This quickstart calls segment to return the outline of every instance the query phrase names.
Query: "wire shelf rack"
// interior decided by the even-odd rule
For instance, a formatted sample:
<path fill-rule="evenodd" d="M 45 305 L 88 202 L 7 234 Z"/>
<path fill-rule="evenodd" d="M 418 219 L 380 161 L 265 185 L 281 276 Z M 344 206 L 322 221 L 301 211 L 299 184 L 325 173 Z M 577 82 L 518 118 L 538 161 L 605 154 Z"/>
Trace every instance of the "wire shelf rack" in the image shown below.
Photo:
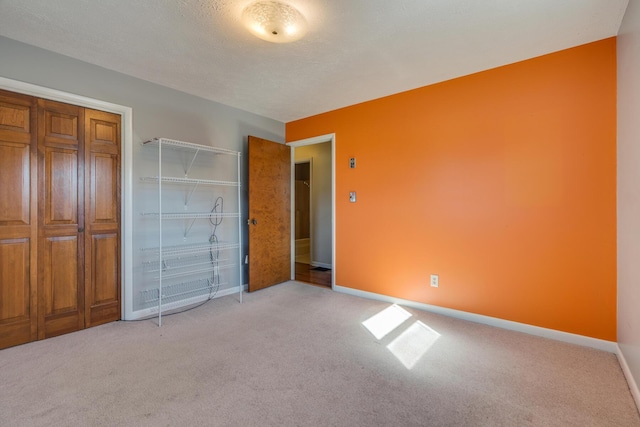
<path fill-rule="evenodd" d="M 180 149 L 190 151 L 198 151 L 237 156 L 240 156 L 240 152 L 232 150 L 208 146 L 177 140 L 165 138 L 153 138 L 153 139 L 143 142 L 143 144 L 152 146 L 162 144 L 163 148 Z"/>
<path fill-rule="evenodd" d="M 153 218 L 172 219 L 201 219 L 214 217 L 223 218 L 238 218 L 240 213 L 230 213 L 208 212 L 196 212 L 190 213 L 186 212 L 182 213 L 178 213 L 174 212 L 170 213 L 163 213 L 161 214 L 157 212 L 145 212 L 140 215 Z"/>
<path fill-rule="evenodd" d="M 145 309 L 157 307 L 158 325 L 162 325 L 162 311 L 210 298 L 226 282 L 232 282 L 238 287 L 240 302 L 242 302 L 242 246 L 241 199 L 241 152 L 166 138 L 153 138 L 142 145 L 157 147 L 158 175 L 141 177 L 140 182 L 157 184 L 158 202 L 156 211 L 140 212 L 141 217 L 158 220 L 158 247 L 142 249 L 142 270 L 151 287 L 141 291 L 138 296 Z M 198 219 L 207 219 L 210 224 L 209 243 L 186 244 L 188 236 Z M 174 244 L 182 231 L 185 245 L 168 246 L 163 244 L 164 238 Z M 230 223 L 235 223 L 235 233 L 228 225 L 218 228 L 224 218 L 235 219 Z M 224 198 L 230 198 L 233 212 L 223 212 Z M 212 210 L 202 211 L 204 202 L 208 202 L 213 194 Z M 222 237 L 239 243 L 221 242 L 215 231 L 222 232 Z M 210 153 L 228 155 L 224 157 L 205 158 Z M 212 186 L 234 187 L 233 193 L 223 188 L 213 189 Z M 229 181 L 230 174 L 235 168 L 236 181 Z M 184 211 L 176 211 L 183 197 Z M 197 207 L 189 208 L 193 196 Z M 181 220 L 185 222 L 168 222 L 164 225 L 164 220 Z M 200 233 L 204 227 L 199 225 L 194 230 Z M 172 171 L 165 175 L 162 170 Z"/>
<path fill-rule="evenodd" d="M 224 263 L 230 261 L 225 258 L 218 258 L 212 249 L 211 253 L 198 254 L 184 257 L 182 256 L 175 258 L 165 258 L 162 262 L 162 270 L 164 273 L 181 269 L 192 269 L 197 267 L 214 265 L 216 263 Z M 149 261 L 143 262 L 143 268 L 146 273 L 156 273 L 161 270 L 159 260 Z"/>
<path fill-rule="evenodd" d="M 181 301 L 186 299 L 209 294 L 213 295 L 217 289 L 226 287 L 227 283 L 214 283 L 208 278 L 188 281 L 162 287 L 162 309 L 167 309 L 172 307 L 170 306 L 178 307 Z M 140 292 L 142 302 L 146 305 L 154 305 L 157 307 L 159 302 L 160 288 L 152 288 Z"/>
<path fill-rule="evenodd" d="M 163 270 L 162 279 L 170 279 L 183 276 L 197 275 L 199 274 L 210 273 L 212 272 L 217 275 L 221 271 L 237 267 L 235 266 L 237 265 L 230 264 L 226 265 L 216 265 L 214 266 L 210 265 L 205 268 L 193 268 L 188 270 L 184 270 L 176 271 L 169 269 L 165 269 L 163 266 Z M 155 276 L 152 280 L 159 280 L 160 276 Z M 159 273 L 159 268 L 154 271 Z"/>
<path fill-rule="evenodd" d="M 214 180 L 210 180 L 190 178 L 170 177 L 166 177 L 150 176 L 148 177 L 142 177 L 139 179 L 143 182 L 156 183 L 160 181 L 164 183 L 188 184 L 201 185 L 228 186 L 234 187 L 238 187 L 239 183 L 234 181 Z"/>
<path fill-rule="evenodd" d="M 212 250 L 225 250 L 238 249 L 240 244 L 224 242 L 220 242 L 218 243 L 194 244 L 167 246 L 162 247 L 162 252 L 165 257 L 184 255 L 189 255 L 202 253 L 206 253 Z M 141 248 L 142 252 L 150 253 L 156 255 L 160 252 L 160 247 Z"/>

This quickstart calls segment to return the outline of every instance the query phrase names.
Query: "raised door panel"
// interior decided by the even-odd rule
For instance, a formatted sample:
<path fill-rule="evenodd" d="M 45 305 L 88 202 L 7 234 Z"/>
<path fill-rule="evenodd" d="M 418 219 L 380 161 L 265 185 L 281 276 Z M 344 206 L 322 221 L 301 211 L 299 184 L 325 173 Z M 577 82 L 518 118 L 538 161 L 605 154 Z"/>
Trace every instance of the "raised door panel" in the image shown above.
<path fill-rule="evenodd" d="M 45 199 L 46 203 L 44 225 L 64 224 L 78 224 L 78 152 L 75 150 L 64 150 L 53 147 L 45 147 L 45 174 L 46 190 Z"/>
<path fill-rule="evenodd" d="M 29 118 L 30 114 L 30 110 L 29 106 L 21 105 L 17 105 L 0 101 L 0 128 L 19 132 L 30 133 L 30 122 Z"/>
<path fill-rule="evenodd" d="M 8 240 L 0 240 L 0 348 L 7 347 L 31 341 L 36 337 L 32 333 L 32 306 L 31 283 L 30 248 L 29 239 L 12 239 Z"/>
<path fill-rule="evenodd" d="M 14 94 L 0 90 L 0 348 L 26 343 L 37 339 L 37 255 L 36 251 L 37 227 L 37 202 L 36 171 L 35 167 L 37 150 L 36 129 L 36 99 L 29 96 Z"/>
<path fill-rule="evenodd" d="M 29 254 L 30 249 L 28 239 L 9 239 L 7 240 L 0 240 L 0 323 L 8 323 L 26 320 L 29 318 L 30 306 L 29 302 L 30 294 L 30 277 L 29 273 L 30 269 Z"/>
<path fill-rule="evenodd" d="M 65 236 L 63 237 L 51 237 L 46 239 L 44 247 L 40 248 L 44 253 L 44 260 L 43 271 L 45 316 L 51 316 L 78 311 L 78 263 L 77 259 L 78 245 L 78 239 L 74 236 Z"/>
<path fill-rule="evenodd" d="M 79 135 L 77 107 L 71 106 L 65 106 L 66 108 L 57 107 L 55 111 L 47 110 L 44 113 L 44 136 L 51 142 L 55 142 L 60 144 L 78 146 L 78 139 Z M 50 100 L 48 104 L 53 104 Z"/>
<path fill-rule="evenodd" d="M 118 239 L 116 234 L 110 235 L 97 235 L 93 236 L 93 242 L 91 246 L 92 253 L 93 273 L 91 279 L 91 293 L 94 305 L 116 301 L 118 298 L 118 292 L 116 284 L 118 283 Z"/>
<path fill-rule="evenodd" d="M 30 189 L 31 182 L 30 161 L 30 145 L 0 141 L 0 224 L 5 226 L 12 225 L 30 225 L 30 202 L 31 198 Z"/>
<path fill-rule="evenodd" d="M 120 140 L 120 116 L 114 114 L 86 109 L 85 114 L 85 130 L 87 139 L 85 157 L 86 196 L 85 215 L 86 222 L 85 243 L 86 259 L 92 261 L 85 264 L 85 275 L 88 279 L 85 304 L 86 308 L 85 321 L 87 327 L 93 326 L 120 319 L 121 308 L 120 253 Z"/>
<path fill-rule="evenodd" d="M 84 240 L 82 236 L 84 225 L 84 109 L 66 104 L 43 100 L 38 100 L 38 148 L 39 162 L 38 171 L 39 193 L 38 223 L 39 247 L 39 266 L 38 291 L 39 295 L 38 336 L 41 339 L 85 328 L 84 319 L 85 288 L 84 279 Z"/>
<path fill-rule="evenodd" d="M 91 179 L 91 217 L 88 219 L 93 223 L 110 223 L 117 226 L 118 218 L 118 205 L 117 201 L 118 189 L 118 159 L 116 155 L 100 153 L 91 153 L 91 164 L 92 168 Z"/>
<path fill-rule="evenodd" d="M 0 91 L 0 140 L 17 142 L 29 144 L 31 140 L 31 119 L 32 115 L 30 99 L 25 102 L 17 103 L 15 98 L 11 95 L 2 96 L 7 93 Z"/>
<path fill-rule="evenodd" d="M 87 297 L 88 316 L 87 327 L 104 323 L 118 319 L 120 315 L 119 247 L 117 234 L 109 235 L 93 235 L 89 249 L 92 253 L 91 260 L 91 273 L 88 284 Z"/>
<path fill-rule="evenodd" d="M 118 154 L 120 151 L 120 127 L 119 116 L 113 114 L 101 112 L 93 110 L 88 110 L 90 115 L 88 119 L 88 125 L 89 139 L 94 150 L 105 153 Z"/>

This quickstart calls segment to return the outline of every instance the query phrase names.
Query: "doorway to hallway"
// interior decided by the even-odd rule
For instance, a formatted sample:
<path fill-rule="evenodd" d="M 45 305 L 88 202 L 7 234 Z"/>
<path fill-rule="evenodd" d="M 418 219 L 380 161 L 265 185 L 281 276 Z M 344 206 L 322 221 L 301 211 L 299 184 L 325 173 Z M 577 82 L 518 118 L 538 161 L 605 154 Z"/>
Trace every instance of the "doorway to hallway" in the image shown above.
<path fill-rule="evenodd" d="M 333 135 L 324 136 L 291 143 L 292 149 L 292 245 L 292 279 L 317 285 L 331 287 L 334 282 L 334 167 L 334 142 Z"/>

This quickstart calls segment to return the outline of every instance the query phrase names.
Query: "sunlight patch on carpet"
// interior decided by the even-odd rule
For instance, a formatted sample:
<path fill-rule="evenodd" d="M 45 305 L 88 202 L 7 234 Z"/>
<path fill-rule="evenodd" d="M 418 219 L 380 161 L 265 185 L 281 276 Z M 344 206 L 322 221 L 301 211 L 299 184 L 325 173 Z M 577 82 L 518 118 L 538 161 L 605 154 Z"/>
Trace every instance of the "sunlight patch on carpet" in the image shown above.
<path fill-rule="evenodd" d="M 413 315 L 396 304 L 390 306 L 361 323 L 373 334 L 376 339 L 380 340 L 399 326 Z"/>
<path fill-rule="evenodd" d="M 387 347 L 402 364 L 408 369 L 412 369 L 415 365 L 424 355 L 440 336 L 440 334 L 425 324 L 420 321 L 417 321 L 408 328 L 387 346 Z"/>

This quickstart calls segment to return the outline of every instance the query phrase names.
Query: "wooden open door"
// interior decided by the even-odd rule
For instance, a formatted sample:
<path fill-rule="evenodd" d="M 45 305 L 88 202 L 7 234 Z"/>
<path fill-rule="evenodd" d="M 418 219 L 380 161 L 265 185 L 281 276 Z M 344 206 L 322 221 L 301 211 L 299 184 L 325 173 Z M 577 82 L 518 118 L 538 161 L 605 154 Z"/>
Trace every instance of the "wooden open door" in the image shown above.
<path fill-rule="evenodd" d="M 290 191 L 291 179 L 291 150 L 287 145 L 249 136 L 248 145 L 249 191 L 249 292 L 268 287 L 291 279 L 291 195 Z"/>

